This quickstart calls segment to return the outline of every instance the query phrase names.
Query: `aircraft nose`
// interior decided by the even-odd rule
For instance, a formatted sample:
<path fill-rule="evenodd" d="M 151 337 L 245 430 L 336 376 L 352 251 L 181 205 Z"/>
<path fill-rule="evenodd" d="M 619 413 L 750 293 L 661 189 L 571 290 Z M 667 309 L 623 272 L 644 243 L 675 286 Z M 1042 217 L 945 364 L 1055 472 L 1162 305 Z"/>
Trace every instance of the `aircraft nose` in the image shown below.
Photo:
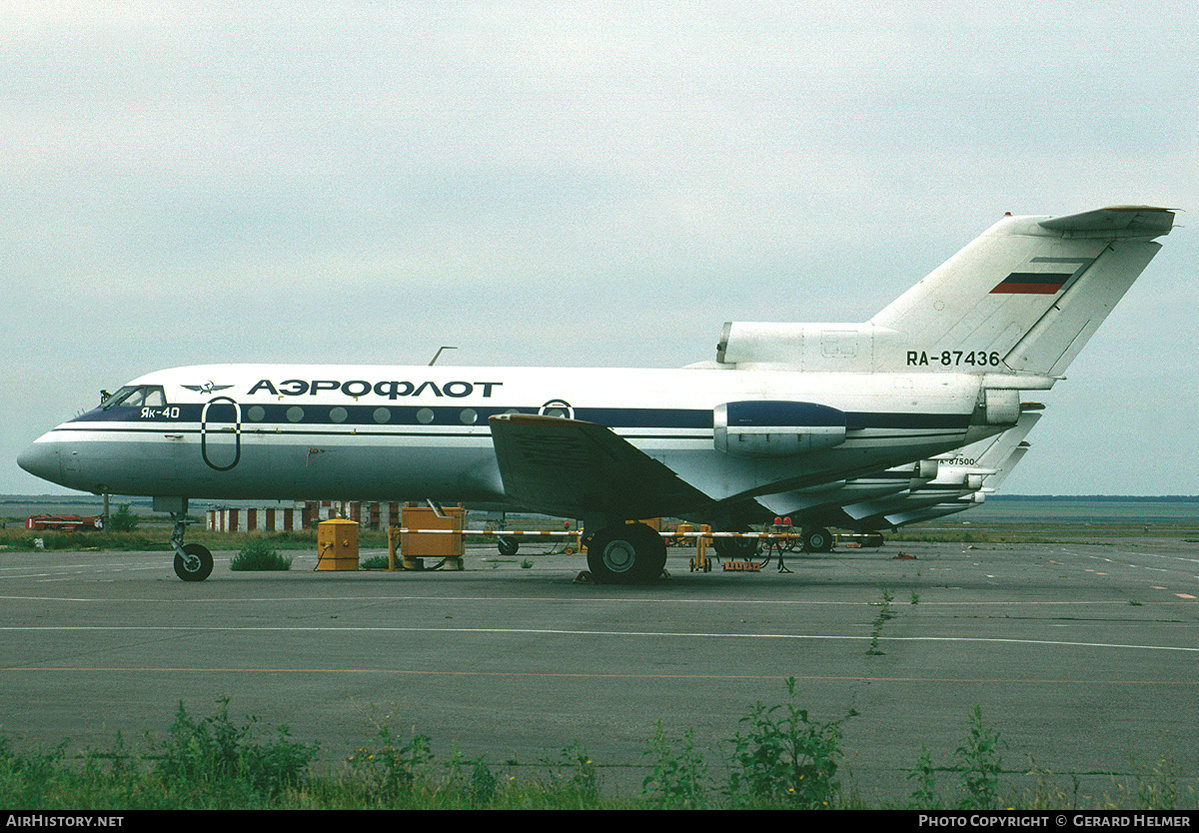
<path fill-rule="evenodd" d="M 22 451 L 18 457 L 18 465 L 26 471 L 38 477 L 55 482 L 61 479 L 61 469 L 57 443 L 47 441 L 45 436 Z"/>

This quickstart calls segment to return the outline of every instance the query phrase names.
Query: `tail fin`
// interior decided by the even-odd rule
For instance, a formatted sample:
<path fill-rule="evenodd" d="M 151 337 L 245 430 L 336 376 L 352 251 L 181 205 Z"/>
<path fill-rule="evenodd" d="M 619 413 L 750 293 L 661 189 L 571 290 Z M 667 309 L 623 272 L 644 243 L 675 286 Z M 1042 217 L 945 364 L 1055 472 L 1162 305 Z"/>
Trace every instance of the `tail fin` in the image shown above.
<path fill-rule="evenodd" d="M 1001 221 L 870 320 L 874 326 L 903 333 L 909 345 L 903 356 L 876 356 L 889 369 L 914 368 L 1031 372 L 1052 377 L 1061 373 L 1161 247 L 1151 238 L 1170 232 L 1174 213 L 1163 209 L 1132 207 L 1107 209 L 1059 218 L 1008 218 Z"/>
<path fill-rule="evenodd" d="M 726 324 L 717 361 L 742 365 L 767 364 L 806 370 L 878 372 L 937 372 L 1060 375 L 1161 247 L 1152 239 L 1170 232 L 1175 214 L 1171 210 L 1151 207 L 1114 207 L 1060 218 L 1006 217 L 864 324 Z"/>

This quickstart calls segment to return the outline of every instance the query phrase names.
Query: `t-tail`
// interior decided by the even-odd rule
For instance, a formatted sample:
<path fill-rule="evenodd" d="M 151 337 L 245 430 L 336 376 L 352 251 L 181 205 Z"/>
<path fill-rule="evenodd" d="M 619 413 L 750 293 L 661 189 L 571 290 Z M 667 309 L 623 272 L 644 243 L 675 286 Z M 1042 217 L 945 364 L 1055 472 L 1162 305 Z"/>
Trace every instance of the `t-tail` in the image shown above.
<path fill-rule="evenodd" d="M 1171 209 L 1122 205 L 1063 217 L 1005 217 L 864 324 L 791 324 L 728 322 L 716 354 L 720 365 L 836 372 L 945 372 L 1008 375 L 1043 381 L 1028 387 L 1046 387 L 1062 373 L 1161 247 L 1154 239 L 1170 232 L 1175 215 Z"/>

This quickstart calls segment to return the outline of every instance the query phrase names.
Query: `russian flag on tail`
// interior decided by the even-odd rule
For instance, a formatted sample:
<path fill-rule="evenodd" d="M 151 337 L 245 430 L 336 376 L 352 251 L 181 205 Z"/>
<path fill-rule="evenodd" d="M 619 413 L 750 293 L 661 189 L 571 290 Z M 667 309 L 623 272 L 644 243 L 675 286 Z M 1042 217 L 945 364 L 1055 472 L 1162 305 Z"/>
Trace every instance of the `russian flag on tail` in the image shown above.
<path fill-rule="evenodd" d="M 1054 294 L 1060 291 L 1065 282 L 1073 275 L 1069 273 L 1041 273 L 1013 272 L 991 290 L 990 294 Z"/>

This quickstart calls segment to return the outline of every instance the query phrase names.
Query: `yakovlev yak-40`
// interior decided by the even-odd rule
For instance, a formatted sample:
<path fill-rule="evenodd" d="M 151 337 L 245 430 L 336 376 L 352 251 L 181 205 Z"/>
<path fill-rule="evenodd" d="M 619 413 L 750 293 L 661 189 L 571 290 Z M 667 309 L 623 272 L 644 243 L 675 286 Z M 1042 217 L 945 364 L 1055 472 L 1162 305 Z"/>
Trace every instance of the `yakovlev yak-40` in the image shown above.
<path fill-rule="evenodd" d="M 810 502 L 812 493 L 908 464 L 928 475 L 925 460 L 1015 427 L 1020 415 L 1020 391 L 1049 389 L 1160 247 L 1153 239 L 1171 231 L 1174 213 L 1164 209 L 1131 205 L 1060 217 L 1006 217 L 868 321 L 861 324 L 728 323 L 713 361 L 678 369 L 594 369 L 292 365 L 210 365 L 155 371 L 128 383 L 100 405 L 38 438 L 18 459 L 23 469 L 61 485 L 97 493 L 153 496 L 156 510 L 172 512 L 176 572 L 185 579 L 201 580 L 211 572 L 212 557 L 202 546 L 183 543 L 187 498 L 433 500 L 518 509 L 581 519 L 588 536 L 588 567 L 600 582 L 640 582 L 658 577 L 666 560 L 664 541 L 638 518 L 672 515 L 731 531 Z"/>

